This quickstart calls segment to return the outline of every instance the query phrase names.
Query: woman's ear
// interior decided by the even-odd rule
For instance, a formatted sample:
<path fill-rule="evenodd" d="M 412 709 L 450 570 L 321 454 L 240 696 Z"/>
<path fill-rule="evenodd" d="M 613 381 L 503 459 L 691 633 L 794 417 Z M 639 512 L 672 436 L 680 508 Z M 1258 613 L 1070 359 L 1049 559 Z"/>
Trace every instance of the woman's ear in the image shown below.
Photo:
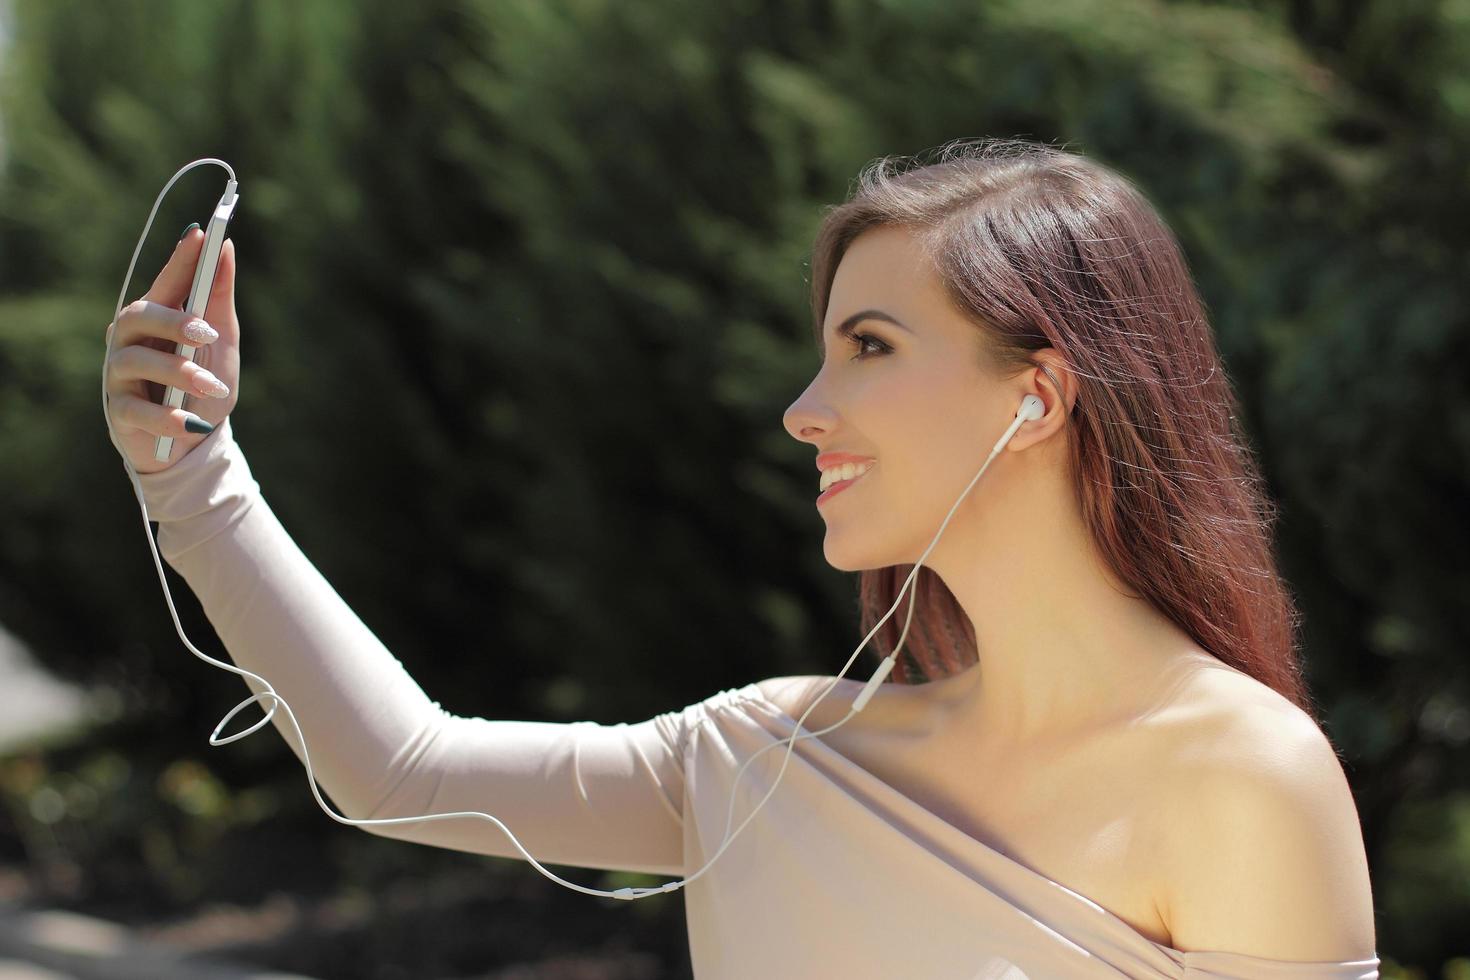
<path fill-rule="evenodd" d="M 1032 394 L 1043 400 L 1044 412 L 1040 419 L 1026 422 L 1007 444 L 1007 448 L 1013 451 L 1020 451 L 1034 446 L 1062 430 L 1066 425 L 1077 396 L 1075 379 L 1055 351 L 1049 348 L 1036 353 L 1038 364 L 1027 379 L 1031 387 L 1023 391 L 1023 395 Z"/>

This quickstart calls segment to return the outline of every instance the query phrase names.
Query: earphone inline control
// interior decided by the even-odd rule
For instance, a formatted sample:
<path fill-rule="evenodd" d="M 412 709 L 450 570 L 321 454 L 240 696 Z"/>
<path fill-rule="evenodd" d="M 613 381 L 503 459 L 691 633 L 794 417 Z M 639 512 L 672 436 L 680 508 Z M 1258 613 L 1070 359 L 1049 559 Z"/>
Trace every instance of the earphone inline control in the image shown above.
<path fill-rule="evenodd" d="M 490 814 L 466 811 L 397 818 L 355 819 L 336 814 L 323 800 L 314 776 L 304 737 L 288 703 L 276 693 L 265 677 L 202 653 L 185 635 L 175 608 L 151 528 L 144 494 L 136 472 L 122 448 L 112 427 L 105 377 L 103 381 L 103 411 L 111 439 L 122 457 L 142 513 L 146 535 L 175 626 L 186 647 L 198 657 L 221 668 L 259 681 L 266 691 L 250 696 L 225 715 L 209 738 L 210 745 L 224 745 L 250 735 L 272 720 L 277 706 L 284 708 L 300 742 L 309 785 L 320 807 L 336 822 L 357 826 L 411 823 L 463 817 L 486 818 L 500 827 L 530 864 L 551 880 L 584 894 L 629 900 L 673 891 L 701 877 L 716 861 L 772 795 L 783 776 L 797 739 L 814 737 L 835 730 L 863 709 L 893 668 L 905 642 L 914 611 L 912 592 L 903 630 L 893 652 L 882 660 L 841 720 L 816 732 L 803 731 L 805 719 L 847 673 L 865 646 L 892 615 L 963 500 L 1024 422 L 1041 419 L 1045 407 L 1038 395 L 1025 395 L 1013 421 L 994 445 L 988 457 L 954 503 L 935 536 L 906 579 L 894 603 L 851 654 L 843 669 L 797 720 L 793 736 L 762 748 L 745 761 L 733 783 L 725 831 L 716 853 L 693 875 L 655 887 L 626 887 L 610 891 L 585 887 L 565 880 L 546 869 L 527 852 L 505 824 Z M 205 158 L 188 163 L 169 180 L 157 198 L 133 254 L 113 318 L 120 316 L 137 259 L 162 199 L 181 176 L 198 165 L 218 164 L 230 175 L 226 189 L 210 221 L 186 310 L 202 318 L 211 291 L 224 232 L 238 202 L 238 184 L 233 169 L 221 159 Z M 788 748 L 771 786 L 740 826 L 731 833 L 736 789 L 747 767 L 765 752 L 783 744 Z M 248 729 L 227 738 L 219 738 L 220 731 L 245 707 L 266 697 L 272 702 L 263 718 Z M 172 439 L 160 436 L 154 458 L 166 460 L 172 448 Z M 171 386 L 165 394 L 165 403 L 180 408 L 185 392 Z M 191 358 L 196 348 L 179 343 L 176 353 Z M 113 330 L 108 330 L 106 358 L 111 358 Z"/>

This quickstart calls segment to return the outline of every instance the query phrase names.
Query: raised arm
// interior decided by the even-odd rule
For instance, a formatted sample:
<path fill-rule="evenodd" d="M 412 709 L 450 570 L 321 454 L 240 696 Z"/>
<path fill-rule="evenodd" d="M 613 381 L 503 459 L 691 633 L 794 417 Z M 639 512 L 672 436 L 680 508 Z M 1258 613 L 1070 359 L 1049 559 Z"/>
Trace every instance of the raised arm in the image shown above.
<path fill-rule="evenodd" d="M 189 583 L 234 664 L 264 676 L 291 707 L 306 739 L 315 778 L 344 817 L 386 818 L 460 811 L 486 812 L 502 820 L 538 862 L 675 875 L 682 871 L 683 745 L 702 708 L 698 704 L 635 724 L 554 723 L 453 716 L 431 700 L 297 547 L 265 501 L 226 419 L 206 439 L 166 471 L 139 475 L 150 517 L 158 523 L 159 554 Z M 503 829 L 482 817 L 360 828 L 377 835 L 474 853 L 523 859 Z M 284 708 L 271 721 L 299 758 L 306 760 Z M 258 715 L 241 714 L 226 732 L 239 731 Z M 209 665 L 181 662 L 180 670 L 202 670 Z M 246 679 L 256 694 L 265 689 Z"/>

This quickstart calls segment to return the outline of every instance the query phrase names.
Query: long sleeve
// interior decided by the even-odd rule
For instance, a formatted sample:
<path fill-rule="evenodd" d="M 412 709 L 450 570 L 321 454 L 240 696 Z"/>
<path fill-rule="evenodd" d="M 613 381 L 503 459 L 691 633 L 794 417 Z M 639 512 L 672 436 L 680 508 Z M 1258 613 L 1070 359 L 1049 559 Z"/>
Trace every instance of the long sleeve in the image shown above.
<path fill-rule="evenodd" d="M 683 872 L 683 748 L 689 732 L 702 716 L 702 702 L 636 724 L 550 723 L 455 716 L 432 701 L 298 548 L 261 495 L 227 419 L 169 470 L 139 476 L 150 519 L 158 523 L 159 554 L 191 587 L 234 664 L 265 677 L 292 709 L 305 737 L 315 778 L 343 816 L 354 819 L 388 818 L 463 811 L 489 812 L 501 820 L 539 863 L 671 874 Z M 458 817 L 411 824 L 361 827 L 376 835 L 468 852 L 525 860 L 501 828 L 483 817 Z M 278 708 L 272 722 L 301 761 L 306 759 L 285 710 Z M 260 717 L 246 708 L 227 731 L 239 731 Z M 247 678 L 245 682 L 257 694 L 265 689 Z"/>

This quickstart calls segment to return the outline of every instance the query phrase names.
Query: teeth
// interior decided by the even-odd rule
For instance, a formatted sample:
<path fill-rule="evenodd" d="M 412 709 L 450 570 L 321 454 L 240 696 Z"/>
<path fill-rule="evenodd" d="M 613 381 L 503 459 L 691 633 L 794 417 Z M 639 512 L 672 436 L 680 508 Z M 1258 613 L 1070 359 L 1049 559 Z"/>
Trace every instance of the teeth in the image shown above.
<path fill-rule="evenodd" d="M 832 484 L 845 480 L 850 480 L 867 472 L 872 467 L 871 463 L 852 464 L 848 463 L 823 471 L 819 484 L 819 492 L 827 490 Z"/>

